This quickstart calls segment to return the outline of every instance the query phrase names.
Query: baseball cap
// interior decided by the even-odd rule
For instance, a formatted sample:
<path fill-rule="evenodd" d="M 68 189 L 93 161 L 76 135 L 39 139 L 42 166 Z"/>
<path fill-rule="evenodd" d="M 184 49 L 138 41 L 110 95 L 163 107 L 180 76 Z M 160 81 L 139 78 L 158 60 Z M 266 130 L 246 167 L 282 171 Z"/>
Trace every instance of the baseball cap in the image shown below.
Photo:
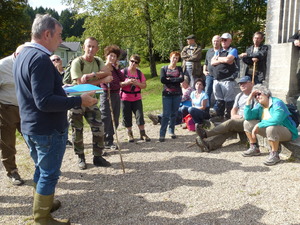
<path fill-rule="evenodd" d="M 248 76 L 243 76 L 245 77 L 241 77 L 239 81 L 238 82 L 238 83 L 242 83 L 251 82 L 251 78 Z"/>
<path fill-rule="evenodd" d="M 196 39 L 195 35 L 193 34 L 186 37 L 188 38 L 185 39 Z"/>
<path fill-rule="evenodd" d="M 232 38 L 231 34 L 227 33 L 223 33 L 221 37 L 221 39 L 232 39 Z"/>

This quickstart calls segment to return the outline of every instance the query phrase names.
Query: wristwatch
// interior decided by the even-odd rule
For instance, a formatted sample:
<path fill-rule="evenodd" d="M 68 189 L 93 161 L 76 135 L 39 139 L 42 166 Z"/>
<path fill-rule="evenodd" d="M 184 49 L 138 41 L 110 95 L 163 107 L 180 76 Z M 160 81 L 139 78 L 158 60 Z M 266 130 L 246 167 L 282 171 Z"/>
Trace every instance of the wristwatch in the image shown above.
<path fill-rule="evenodd" d="M 92 72 L 93 76 L 93 78 L 97 78 L 97 77 L 96 74 L 97 76 L 96 72 Z"/>

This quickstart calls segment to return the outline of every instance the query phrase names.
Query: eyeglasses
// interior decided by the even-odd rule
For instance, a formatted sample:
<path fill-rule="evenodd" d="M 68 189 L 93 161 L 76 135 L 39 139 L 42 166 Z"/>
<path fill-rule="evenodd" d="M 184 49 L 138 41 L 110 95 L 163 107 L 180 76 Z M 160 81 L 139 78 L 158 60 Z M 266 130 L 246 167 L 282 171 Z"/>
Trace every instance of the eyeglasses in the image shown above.
<path fill-rule="evenodd" d="M 51 60 L 54 62 L 55 61 L 60 61 L 62 59 L 58 58 L 56 58 Z"/>
<path fill-rule="evenodd" d="M 257 93 L 255 96 L 255 98 L 256 98 L 261 95 L 261 93 Z"/>
<path fill-rule="evenodd" d="M 140 63 L 134 60 L 130 60 L 131 63 L 139 64 Z"/>

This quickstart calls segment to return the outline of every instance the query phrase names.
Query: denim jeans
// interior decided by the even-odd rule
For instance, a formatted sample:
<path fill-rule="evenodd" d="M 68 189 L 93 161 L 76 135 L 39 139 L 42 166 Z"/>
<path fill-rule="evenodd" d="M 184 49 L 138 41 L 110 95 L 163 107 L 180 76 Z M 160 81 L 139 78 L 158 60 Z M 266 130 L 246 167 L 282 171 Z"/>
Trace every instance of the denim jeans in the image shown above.
<path fill-rule="evenodd" d="M 183 109 L 183 115 L 187 115 L 189 114 L 191 115 L 194 122 L 194 123 L 203 124 L 203 120 L 205 119 L 209 119 L 209 114 L 207 108 L 206 110 L 202 110 L 194 107 L 186 107 L 184 108 Z"/>
<path fill-rule="evenodd" d="M 213 83 L 214 77 L 210 75 L 208 75 L 204 78 L 206 78 L 205 83 L 206 81 L 205 91 L 209 98 L 209 104 L 211 107 L 211 96 L 213 92 Z"/>
<path fill-rule="evenodd" d="M 165 137 L 166 131 L 169 123 L 169 132 L 170 134 L 174 134 L 176 121 L 178 110 L 181 100 L 181 95 L 177 95 L 175 96 L 164 96 L 162 97 L 163 107 L 163 113 L 161 123 L 160 133 L 160 137 Z"/>
<path fill-rule="evenodd" d="M 35 166 L 34 178 L 33 179 L 36 184 L 36 193 L 43 195 L 49 195 L 54 194 L 56 185 L 59 178 L 62 161 L 65 151 L 66 147 L 66 143 L 68 135 L 68 129 L 64 129 L 66 130 L 63 132 L 54 131 L 51 135 L 31 135 L 23 134 L 25 140 L 30 150 L 30 154 L 34 162 Z"/>

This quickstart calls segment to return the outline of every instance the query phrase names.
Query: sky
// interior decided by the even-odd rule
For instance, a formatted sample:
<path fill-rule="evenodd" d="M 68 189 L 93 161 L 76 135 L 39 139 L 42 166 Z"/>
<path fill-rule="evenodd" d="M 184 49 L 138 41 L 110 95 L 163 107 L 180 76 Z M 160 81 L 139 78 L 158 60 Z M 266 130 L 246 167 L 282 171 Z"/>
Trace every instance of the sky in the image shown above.
<path fill-rule="evenodd" d="M 39 7 L 41 6 L 45 8 L 50 8 L 54 9 L 60 14 L 62 10 L 66 9 L 67 7 L 66 5 L 62 5 L 61 0 L 28 0 L 28 4 L 33 8 Z"/>

